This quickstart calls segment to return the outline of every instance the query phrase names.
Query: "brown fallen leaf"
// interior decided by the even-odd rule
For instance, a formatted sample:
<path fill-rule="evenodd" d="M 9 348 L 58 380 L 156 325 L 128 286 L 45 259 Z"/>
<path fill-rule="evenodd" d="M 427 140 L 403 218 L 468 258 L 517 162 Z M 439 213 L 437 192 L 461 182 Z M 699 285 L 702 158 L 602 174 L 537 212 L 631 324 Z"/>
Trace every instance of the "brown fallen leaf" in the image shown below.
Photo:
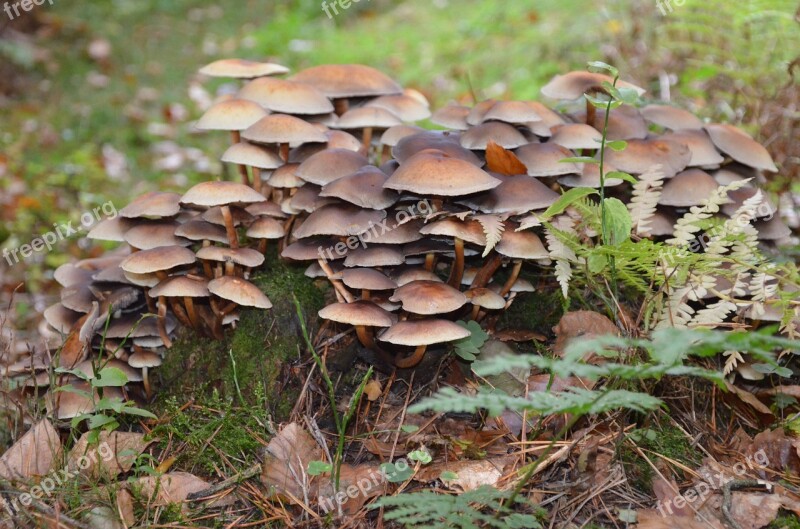
<path fill-rule="evenodd" d="M 57 432 L 49 420 L 45 419 L 37 423 L 0 457 L 0 477 L 9 480 L 23 480 L 31 478 L 45 476 L 54 469 L 61 456 L 63 448 Z"/>
<path fill-rule="evenodd" d="M 133 526 L 135 522 L 135 518 L 133 500 L 133 495 L 125 488 L 118 490 L 115 496 L 116 498 L 116 506 L 118 514 L 127 527 Z"/>
<path fill-rule="evenodd" d="M 637 529 L 725 529 L 723 525 L 716 519 L 696 520 L 692 518 L 683 516 L 663 516 L 657 510 L 643 509 L 637 511 L 637 525 L 633 526 Z"/>
<path fill-rule="evenodd" d="M 760 413 L 768 415 L 774 415 L 772 411 L 753 394 L 732 384 L 725 380 L 726 389 L 734 394 L 743 402 L 749 405 Z"/>
<path fill-rule="evenodd" d="M 364 391 L 369 401 L 375 401 L 380 397 L 382 393 L 382 389 L 381 384 L 378 380 L 373 379 L 368 382 L 364 387 Z"/>
<path fill-rule="evenodd" d="M 781 473 L 790 472 L 796 475 L 800 470 L 800 457 L 798 453 L 800 446 L 800 439 L 788 436 L 782 427 L 774 430 L 766 430 L 754 436 L 753 443 L 745 450 L 745 457 L 760 463 L 765 462 L 768 467 Z"/>
<path fill-rule="evenodd" d="M 614 335 L 618 336 L 620 332 L 616 325 L 605 316 L 599 313 L 591 311 L 573 311 L 565 314 L 553 329 L 557 337 L 552 351 L 559 356 L 563 356 L 566 348 L 570 341 L 577 338 L 591 338 L 606 335 Z M 592 354 L 584 360 L 590 361 Z"/>
<path fill-rule="evenodd" d="M 527 174 L 527 168 L 519 159 L 515 154 L 510 151 L 505 149 L 493 141 L 490 140 L 487 145 L 486 154 L 487 170 L 510 176 Z"/>
<path fill-rule="evenodd" d="M 667 480 L 662 475 L 656 474 L 653 478 L 652 484 L 653 492 L 657 499 L 660 505 L 670 505 L 675 516 L 682 517 L 687 517 L 691 518 L 694 514 L 688 504 L 678 502 L 681 507 L 677 507 L 675 500 L 681 494 L 677 484 L 674 479 Z"/>
<path fill-rule="evenodd" d="M 543 342 L 547 340 L 546 336 L 531 330 L 523 329 L 504 329 L 494 333 L 494 338 L 502 342 L 527 342 L 533 340 Z"/>
<path fill-rule="evenodd" d="M 342 506 L 343 513 L 350 515 L 357 513 L 369 499 L 385 493 L 387 484 L 384 474 L 378 465 L 367 464 L 355 466 L 343 464 L 340 471 L 340 483 L 338 501 Z M 333 492 L 333 486 L 327 477 L 319 484 L 318 499 L 318 504 L 326 512 L 336 512 L 337 496 Z"/>
<path fill-rule="evenodd" d="M 426 483 L 438 480 L 443 472 L 450 472 L 457 474 L 455 478 L 443 481 L 445 486 L 454 490 L 467 491 L 476 489 L 484 485 L 495 486 L 506 473 L 507 467 L 519 459 L 514 456 L 507 456 L 481 460 L 460 460 L 448 462 L 435 463 L 425 466 L 416 473 L 413 480 Z"/>
<path fill-rule="evenodd" d="M 83 434 L 70 452 L 68 458 L 68 468 L 72 471 L 76 471 L 85 476 L 96 478 L 100 477 L 113 478 L 122 473 L 130 470 L 136 459 L 153 440 L 145 441 L 143 434 L 131 432 L 110 432 L 102 431 L 99 436 L 99 444 L 89 447 L 88 437 L 90 432 Z"/>
<path fill-rule="evenodd" d="M 303 429 L 299 424 L 293 422 L 282 429 L 269 443 L 266 448 L 266 456 L 262 467 L 261 482 L 268 490 L 270 496 L 278 495 L 290 500 L 304 501 L 311 493 L 311 479 L 307 472 L 308 464 L 312 461 L 322 459 L 322 451 L 308 432 Z"/>
<path fill-rule="evenodd" d="M 138 495 L 137 497 L 151 506 L 163 506 L 173 503 L 180 503 L 186 501 L 189 495 L 209 488 L 209 484 L 201 478 L 185 472 L 173 472 L 158 476 L 146 476 L 134 481 L 131 485 Z M 211 503 L 210 507 L 216 507 L 232 503 L 236 500 L 230 496 L 226 496 Z"/>
<path fill-rule="evenodd" d="M 742 529 L 760 529 L 767 526 L 776 518 L 782 503 L 779 497 L 774 494 L 769 494 L 745 492 L 733 492 L 731 502 L 731 515 L 738 523 Z"/>

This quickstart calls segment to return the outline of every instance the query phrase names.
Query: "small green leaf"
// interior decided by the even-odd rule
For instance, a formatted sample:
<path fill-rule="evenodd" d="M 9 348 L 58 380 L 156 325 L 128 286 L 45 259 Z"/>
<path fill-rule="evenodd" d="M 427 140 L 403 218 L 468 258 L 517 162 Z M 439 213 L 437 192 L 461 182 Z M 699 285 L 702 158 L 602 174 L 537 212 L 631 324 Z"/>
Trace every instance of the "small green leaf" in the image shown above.
<path fill-rule="evenodd" d="M 92 430 L 97 429 L 112 423 L 116 423 L 116 419 L 113 417 L 99 414 L 91 417 L 88 422 L 88 427 Z"/>
<path fill-rule="evenodd" d="M 87 381 L 89 380 L 89 376 L 85 373 L 79 370 L 75 369 L 69 369 L 60 367 L 55 369 L 55 373 L 60 374 L 70 374 L 80 379 Z"/>
<path fill-rule="evenodd" d="M 609 99 L 604 99 L 591 95 L 587 93 L 583 95 L 593 106 L 599 109 L 605 110 L 608 106 L 608 105 L 614 101 Z"/>
<path fill-rule="evenodd" d="M 112 399 L 104 397 L 97 402 L 96 407 L 96 411 L 106 411 L 110 410 L 117 413 L 121 413 L 125 403 L 119 399 Z"/>
<path fill-rule="evenodd" d="M 618 89 L 619 99 L 625 103 L 632 105 L 636 103 L 640 98 L 639 94 L 636 89 L 630 88 L 622 87 Z"/>
<path fill-rule="evenodd" d="M 566 192 L 547 209 L 539 218 L 543 221 L 548 220 L 554 216 L 560 214 L 575 202 L 589 195 L 598 193 L 595 189 L 589 188 L 572 188 Z"/>
<path fill-rule="evenodd" d="M 608 259 L 606 255 L 598 253 L 591 253 L 587 259 L 587 263 L 590 273 L 594 274 L 598 274 L 603 271 L 606 267 L 608 263 Z"/>
<path fill-rule="evenodd" d="M 634 177 L 628 173 L 620 171 L 611 171 L 605 174 L 605 178 L 614 178 L 619 179 L 635 184 L 638 182 L 635 177 Z"/>
<path fill-rule="evenodd" d="M 605 221 L 604 232 L 606 239 L 604 244 L 617 245 L 629 239 L 632 227 L 632 219 L 630 213 L 624 203 L 618 199 L 614 198 L 605 198 L 603 204 L 605 211 Z"/>
<path fill-rule="evenodd" d="M 468 322 L 459 321 L 456 323 L 470 332 L 470 336 L 454 342 L 454 353 L 466 361 L 471 362 L 476 360 L 481 348 L 488 338 L 488 335 L 475 320 L 471 320 Z"/>
<path fill-rule="evenodd" d="M 128 379 L 124 372 L 118 368 L 114 367 L 105 367 L 99 371 L 97 378 L 93 379 L 91 382 L 93 387 L 123 387 L 128 383 Z"/>
<path fill-rule="evenodd" d="M 413 433 L 419 430 L 419 427 L 415 425 L 409 424 L 407 424 L 400 427 L 401 431 L 405 433 Z"/>
<path fill-rule="evenodd" d="M 591 61 L 587 63 L 589 71 L 592 71 L 598 73 L 608 73 L 612 77 L 616 78 L 619 74 L 619 70 L 613 66 L 601 61 Z"/>
<path fill-rule="evenodd" d="M 314 460 L 309 462 L 307 470 L 307 473 L 312 476 L 317 476 L 322 474 L 331 472 L 332 468 L 333 468 L 331 464 L 323 461 Z"/>
<path fill-rule="evenodd" d="M 458 474 L 454 472 L 450 471 L 443 471 L 440 475 L 440 480 L 443 481 L 452 481 L 458 479 Z"/>
<path fill-rule="evenodd" d="M 616 140 L 614 141 L 610 141 L 606 143 L 607 147 L 617 152 L 624 150 L 628 145 L 626 141 L 622 140 Z"/>
<path fill-rule="evenodd" d="M 153 419 L 158 419 L 158 417 L 152 413 L 146 410 L 131 406 L 124 406 L 122 409 L 122 413 L 129 415 L 138 416 Z"/>
<path fill-rule="evenodd" d="M 417 461 L 423 464 L 427 464 L 432 461 L 432 457 L 427 450 L 416 450 L 409 453 L 408 456 L 412 461 Z"/>
<path fill-rule="evenodd" d="M 408 480 L 413 474 L 413 468 L 403 461 L 402 460 L 397 463 L 384 463 L 380 465 L 380 469 L 389 483 L 402 483 Z"/>
<path fill-rule="evenodd" d="M 599 164 L 600 160 L 596 158 L 590 157 L 580 156 L 578 157 L 570 157 L 559 160 L 559 163 L 582 163 Z"/>

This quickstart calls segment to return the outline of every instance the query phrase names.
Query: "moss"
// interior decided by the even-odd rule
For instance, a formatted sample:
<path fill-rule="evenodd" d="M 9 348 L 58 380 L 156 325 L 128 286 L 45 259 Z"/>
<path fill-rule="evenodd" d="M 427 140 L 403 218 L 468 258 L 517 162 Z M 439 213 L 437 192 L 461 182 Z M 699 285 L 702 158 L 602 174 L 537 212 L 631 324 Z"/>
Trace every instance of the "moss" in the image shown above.
<path fill-rule="evenodd" d="M 631 431 L 628 436 L 651 460 L 655 459 L 653 454 L 659 454 L 668 459 L 679 462 L 690 468 L 698 467 L 703 456 L 691 445 L 690 441 L 682 431 L 676 427 L 669 424 L 663 425 L 656 425 L 649 428 L 642 428 Z M 629 479 L 637 489 L 646 490 L 650 488 L 654 474 L 652 467 L 627 443 L 622 443 L 619 448 L 618 456 L 624 467 Z M 676 471 L 682 478 L 682 471 L 676 467 Z"/>
<path fill-rule="evenodd" d="M 270 297 L 274 306 L 270 311 L 242 310 L 237 328 L 228 332 L 224 340 L 215 340 L 185 331 L 166 356 L 164 364 L 156 372 L 159 382 L 158 404 L 162 405 L 171 398 L 180 403 L 216 391 L 224 398 L 240 400 L 250 405 L 259 404 L 257 395 L 268 395 L 266 406 L 279 419 L 285 418 L 295 402 L 301 382 L 291 376 L 290 364 L 297 358 L 302 341 L 293 298 L 297 297 L 309 322 L 311 333 L 316 326 L 316 313 L 324 304 L 324 291 L 304 276 L 304 267 L 287 264 L 272 255 L 263 270 L 250 279 Z"/>
<path fill-rule="evenodd" d="M 768 529 L 800 529 L 800 519 L 797 515 L 790 513 L 786 512 L 782 512 L 768 527 Z"/>

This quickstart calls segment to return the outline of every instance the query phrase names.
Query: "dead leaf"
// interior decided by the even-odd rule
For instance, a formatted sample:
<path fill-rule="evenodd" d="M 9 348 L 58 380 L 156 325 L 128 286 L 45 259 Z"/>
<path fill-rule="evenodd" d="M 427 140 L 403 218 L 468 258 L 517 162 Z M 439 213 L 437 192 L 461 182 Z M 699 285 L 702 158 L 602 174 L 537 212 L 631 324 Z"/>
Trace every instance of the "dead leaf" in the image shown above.
<path fill-rule="evenodd" d="M 106 506 L 98 506 L 93 508 L 84 515 L 85 521 L 90 528 L 95 529 L 124 529 L 124 525 L 119 521 L 119 515 L 110 508 Z"/>
<path fill-rule="evenodd" d="M 9 480 L 29 479 L 29 478 L 45 476 L 54 469 L 62 454 L 62 445 L 57 432 L 49 420 L 45 419 L 37 423 L 0 457 L 0 477 Z"/>
<path fill-rule="evenodd" d="M 190 494 L 209 488 L 209 484 L 201 478 L 185 472 L 173 472 L 158 476 L 148 476 L 140 478 L 133 482 L 133 487 L 141 499 L 151 506 L 163 506 L 173 503 L 184 502 Z M 213 507 L 225 505 L 235 501 L 234 497 L 226 496 L 209 504 Z"/>
<path fill-rule="evenodd" d="M 133 501 L 133 497 L 127 489 L 123 488 L 116 492 L 116 503 L 117 511 L 127 528 L 133 526 L 135 522 L 135 518 Z"/>
<path fill-rule="evenodd" d="M 753 394 L 734 385 L 725 380 L 725 384 L 728 390 L 729 391 L 734 394 L 743 402 L 749 405 L 762 414 L 773 415 L 772 411 Z"/>
<path fill-rule="evenodd" d="M 655 510 L 645 509 L 637 510 L 637 514 L 638 524 L 634 527 L 637 529 L 724 529 L 724 527 L 717 519 L 708 519 L 704 521 L 697 521 L 690 517 L 664 516 Z"/>
<path fill-rule="evenodd" d="M 76 471 L 83 475 L 95 478 L 102 477 L 113 478 L 123 472 L 129 471 L 137 458 L 152 441 L 145 441 L 143 434 L 131 432 L 110 432 L 102 431 L 99 436 L 99 444 L 89 447 L 88 437 L 90 432 L 83 434 L 70 452 L 68 458 L 68 468 L 72 471 Z"/>
<path fill-rule="evenodd" d="M 527 168 L 519 159 L 515 154 L 510 151 L 505 149 L 493 141 L 490 140 L 487 145 L 486 154 L 487 170 L 510 176 L 527 174 Z"/>
<path fill-rule="evenodd" d="M 369 401 L 375 401 L 380 397 L 382 393 L 382 389 L 381 384 L 378 380 L 373 379 L 368 382 L 364 387 L 364 391 Z"/>
<path fill-rule="evenodd" d="M 653 492 L 657 499 L 660 505 L 671 505 L 674 515 L 680 517 L 691 517 L 694 515 L 692 509 L 684 502 L 680 508 L 675 503 L 675 499 L 681 494 L 677 484 L 674 479 L 667 480 L 659 474 L 655 474 L 652 483 Z"/>
<path fill-rule="evenodd" d="M 752 444 L 745 450 L 745 457 L 759 463 L 766 462 L 768 467 L 781 473 L 788 471 L 794 474 L 800 473 L 800 457 L 797 452 L 800 441 L 796 438 L 787 436 L 782 427 L 771 431 L 767 430 L 756 435 Z"/>
<path fill-rule="evenodd" d="M 547 340 L 545 336 L 535 331 L 524 329 L 505 329 L 494 333 L 494 339 L 504 342 L 527 342 L 533 340 L 543 342 Z"/>
<path fill-rule="evenodd" d="M 771 494 L 744 492 L 733 492 L 731 503 L 731 516 L 738 522 L 742 529 L 760 529 L 768 525 L 776 518 L 781 506 L 781 501 L 777 495 Z"/>
<path fill-rule="evenodd" d="M 566 348 L 570 341 L 576 338 L 591 338 L 606 335 L 614 335 L 618 336 L 620 332 L 616 325 L 605 316 L 599 313 L 591 311 L 573 311 L 565 314 L 553 329 L 557 337 L 556 342 L 553 348 L 555 354 L 562 357 Z M 589 358 L 584 359 L 589 361 Z"/>
<path fill-rule="evenodd" d="M 441 474 L 446 471 L 455 473 L 456 477 L 451 480 L 443 481 L 444 485 L 449 488 L 462 491 L 468 491 L 476 489 L 484 485 L 495 486 L 506 473 L 506 467 L 519 459 L 514 456 L 501 457 L 482 460 L 460 460 L 448 462 L 434 463 L 424 467 L 413 477 L 415 481 L 426 483 L 440 479 Z"/>
<path fill-rule="evenodd" d="M 369 499 L 383 494 L 386 490 L 387 481 L 384 474 L 378 465 L 372 465 L 368 464 L 355 466 L 343 464 L 340 471 L 340 490 L 339 498 L 342 505 L 342 509 L 345 514 L 352 515 L 358 512 Z M 319 486 L 318 503 L 326 512 L 334 512 L 336 508 L 336 496 L 333 492 L 333 487 L 329 479 L 325 479 Z"/>
<path fill-rule="evenodd" d="M 287 498 L 303 501 L 310 491 L 310 478 L 307 473 L 308 464 L 312 461 L 322 459 L 322 451 L 310 435 L 298 424 L 293 422 L 286 426 L 271 440 L 266 448 L 266 454 L 261 476 L 261 482 L 268 490 L 268 495 L 280 495 Z"/>

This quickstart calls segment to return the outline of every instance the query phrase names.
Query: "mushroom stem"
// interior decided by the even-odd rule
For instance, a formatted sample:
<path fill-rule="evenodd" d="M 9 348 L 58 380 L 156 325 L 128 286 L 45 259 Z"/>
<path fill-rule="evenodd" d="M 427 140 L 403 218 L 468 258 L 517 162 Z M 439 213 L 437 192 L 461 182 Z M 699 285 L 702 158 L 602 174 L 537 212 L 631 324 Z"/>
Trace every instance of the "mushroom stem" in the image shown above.
<path fill-rule="evenodd" d="M 403 358 L 402 353 L 397 355 L 395 358 L 395 363 L 398 368 L 409 368 L 413 367 L 417 365 L 421 362 L 424 357 L 426 351 L 427 345 L 422 345 L 417 347 L 413 354 L 407 357 Z"/>
<path fill-rule="evenodd" d="M 183 309 L 175 298 L 169 298 L 170 306 L 178 319 L 182 325 L 189 327 L 192 325 L 187 315 Z"/>
<path fill-rule="evenodd" d="M 491 279 L 493 275 L 502 263 L 502 257 L 493 251 L 491 257 L 485 262 L 483 266 L 478 272 L 472 282 L 471 288 L 481 288 L 486 286 Z"/>
<path fill-rule="evenodd" d="M 253 188 L 256 192 L 261 193 L 262 189 L 261 170 L 256 167 L 251 167 L 252 172 L 253 176 Z"/>
<path fill-rule="evenodd" d="M 232 249 L 235 249 L 239 247 L 239 243 L 230 209 L 229 206 L 226 205 L 221 207 L 221 211 L 225 224 L 226 228 L 226 232 L 229 240 L 229 244 Z"/>
<path fill-rule="evenodd" d="M 289 158 L 289 150 L 290 146 L 289 143 L 281 143 L 279 149 L 279 155 L 281 159 L 285 162 L 288 162 Z"/>
<path fill-rule="evenodd" d="M 448 284 L 454 288 L 459 289 L 464 270 L 464 241 L 456 236 L 454 239 L 455 245 L 455 259 L 448 282 Z"/>
<path fill-rule="evenodd" d="M 587 97 L 586 99 L 586 124 L 592 126 L 594 124 L 596 117 L 596 109 Z"/>
<path fill-rule="evenodd" d="M 166 305 L 165 298 L 162 296 L 158 298 L 157 307 L 158 305 L 158 318 L 157 325 L 159 334 L 161 338 L 164 343 L 164 346 L 168 349 L 172 347 L 172 343 L 168 336 L 166 329 Z"/>
<path fill-rule="evenodd" d="M 147 399 L 149 400 L 152 394 L 149 379 L 148 367 L 142 367 L 143 384 L 144 388 Z"/>
<path fill-rule="evenodd" d="M 426 255 L 424 267 L 426 271 L 432 272 L 434 268 L 435 264 L 435 254 L 433 252 L 426 254 Z"/>
<path fill-rule="evenodd" d="M 202 260 L 202 264 L 205 277 L 208 279 L 213 279 L 213 272 L 210 264 L 208 261 Z M 203 240 L 202 247 L 206 247 L 211 246 L 211 240 Z"/>
<path fill-rule="evenodd" d="M 476 304 L 477 305 L 473 305 L 473 306 L 470 317 L 473 320 L 477 321 L 479 314 L 480 310 L 480 306 Z"/>
<path fill-rule="evenodd" d="M 511 290 L 514 284 L 518 278 L 521 268 L 522 264 L 522 260 L 515 260 L 513 268 L 511 274 L 501 290 L 499 295 L 503 296 L 507 295 Z"/>
<path fill-rule="evenodd" d="M 268 240 L 266 239 L 261 239 L 258 244 L 258 251 L 263 254 L 266 255 L 266 253 L 268 245 Z"/>
<path fill-rule="evenodd" d="M 346 288 L 341 281 L 334 279 L 333 278 L 334 273 L 326 261 L 322 259 L 317 259 L 321 269 L 325 272 L 326 276 L 331 283 L 339 294 L 344 298 L 347 303 L 352 303 L 354 300 L 354 298 L 350 292 Z"/>
<path fill-rule="evenodd" d="M 184 303 L 188 317 L 194 329 L 199 329 L 198 321 L 196 313 L 194 306 L 193 299 L 190 297 L 183 297 Z"/>
<path fill-rule="evenodd" d="M 235 264 L 234 262 L 229 260 L 230 261 L 225 261 L 225 270 L 224 275 L 229 276 L 234 276 L 236 275 Z"/>
<path fill-rule="evenodd" d="M 231 302 L 221 310 L 219 314 L 220 320 L 226 315 L 234 311 L 238 306 L 235 302 Z"/>
<path fill-rule="evenodd" d="M 361 299 L 364 300 L 370 300 L 371 298 L 371 294 L 370 290 L 366 289 L 362 289 L 361 294 Z"/>
<path fill-rule="evenodd" d="M 337 116 L 343 115 L 349 108 L 349 101 L 345 98 L 338 98 L 333 100 L 334 110 Z"/>
<path fill-rule="evenodd" d="M 363 136 L 362 140 L 364 148 L 369 152 L 371 146 L 373 134 L 373 127 L 367 127 L 363 129 Z"/>
<path fill-rule="evenodd" d="M 379 160 L 378 158 L 378 163 L 382 164 L 384 160 L 390 160 L 391 158 L 391 147 L 387 145 L 383 145 L 380 151 Z"/>
<path fill-rule="evenodd" d="M 362 345 L 368 349 L 372 350 L 376 349 L 372 333 L 366 326 L 360 325 L 355 326 L 357 336 Z"/>

